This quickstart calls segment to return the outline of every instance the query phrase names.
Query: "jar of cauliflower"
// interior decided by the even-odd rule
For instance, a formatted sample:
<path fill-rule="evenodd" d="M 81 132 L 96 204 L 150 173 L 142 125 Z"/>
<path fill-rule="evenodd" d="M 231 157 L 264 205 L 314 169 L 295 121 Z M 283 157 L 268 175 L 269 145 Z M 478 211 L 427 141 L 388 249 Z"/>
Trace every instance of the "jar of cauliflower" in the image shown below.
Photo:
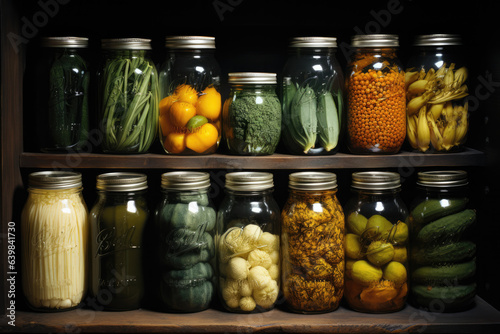
<path fill-rule="evenodd" d="M 279 244 L 280 210 L 272 195 L 273 189 L 273 177 L 272 173 L 256 172 L 235 172 L 226 174 L 225 190 L 226 195 L 220 205 L 217 218 L 216 246 L 217 250 L 218 294 L 222 304 L 226 310 L 239 313 L 261 312 L 271 310 L 277 301 L 280 289 L 280 252 Z"/>

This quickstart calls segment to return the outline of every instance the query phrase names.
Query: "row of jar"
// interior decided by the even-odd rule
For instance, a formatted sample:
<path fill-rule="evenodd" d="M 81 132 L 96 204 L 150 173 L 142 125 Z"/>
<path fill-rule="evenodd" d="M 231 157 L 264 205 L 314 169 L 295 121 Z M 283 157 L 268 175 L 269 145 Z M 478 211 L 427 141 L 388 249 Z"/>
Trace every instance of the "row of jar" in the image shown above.
<path fill-rule="evenodd" d="M 67 37 L 43 39 L 42 44 L 47 53 L 37 75 L 37 112 L 40 116 L 38 131 L 42 151 L 93 151 L 96 143 L 104 153 L 146 153 L 158 137 L 166 153 L 190 155 L 215 153 L 223 138 L 230 153 L 242 155 L 265 155 L 274 153 L 281 139 L 287 151 L 293 154 L 335 154 L 344 138 L 350 152 L 357 154 L 391 154 L 399 152 L 406 139 L 410 148 L 422 152 L 452 152 L 462 148 L 468 133 L 467 70 L 457 50 L 462 42 L 457 35 L 421 35 L 415 41 L 416 49 L 406 68 L 401 65 L 396 53 L 399 46 L 398 35 L 354 35 L 351 45 L 352 54 L 348 64 L 346 81 L 336 57 L 337 42 L 335 37 L 298 37 L 291 40 L 287 60 L 281 73 L 241 72 L 228 74 L 229 97 L 221 97 L 221 71 L 214 55 L 216 38 L 203 36 L 175 36 L 166 38 L 167 58 L 163 64 L 155 66 L 150 58 L 151 47 L 149 39 L 102 39 L 103 62 L 98 71 L 97 113 L 92 113 L 89 101 L 89 67 L 80 53 L 89 44 L 86 38 Z M 96 129 L 90 130 L 89 119 L 96 117 Z"/>
<path fill-rule="evenodd" d="M 353 197 L 342 207 L 337 198 L 337 179 L 335 173 L 304 171 L 289 174 L 289 197 L 283 208 L 279 208 L 273 197 L 273 174 L 264 172 L 232 172 L 226 174 L 224 197 L 217 211 L 209 195 L 210 176 L 203 172 L 168 172 L 161 176 L 162 195 L 153 214 L 149 212 L 144 195 L 148 188 L 146 175 L 134 173 L 108 173 L 97 176 L 98 198 L 89 214 L 81 194 L 81 175 L 75 172 L 35 172 L 29 175 L 29 197 L 22 213 L 22 288 L 29 305 L 38 310 L 70 309 L 79 305 L 86 295 L 88 283 L 90 296 L 102 308 L 109 310 L 128 310 L 140 308 L 145 288 L 143 247 L 153 244 L 156 251 L 152 265 L 159 270 L 153 288 L 165 311 L 194 312 L 209 308 L 216 297 L 228 311 L 245 313 L 271 310 L 280 299 L 291 312 L 316 313 L 335 311 L 343 297 L 351 308 L 358 311 L 379 313 L 398 311 L 404 307 L 408 295 L 415 306 L 438 312 L 462 310 L 472 306 L 476 290 L 476 245 L 470 234 L 477 213 L 468 207 L 466 171 L 420 172 L 418 179 L 418 193 L 409 210 L 400 197 L 400 175 L 392 172 L 358 172 L 352 174 Z M 144 230 L 147 224 L 153 224 L 153 238 L 144 240 Z"/>

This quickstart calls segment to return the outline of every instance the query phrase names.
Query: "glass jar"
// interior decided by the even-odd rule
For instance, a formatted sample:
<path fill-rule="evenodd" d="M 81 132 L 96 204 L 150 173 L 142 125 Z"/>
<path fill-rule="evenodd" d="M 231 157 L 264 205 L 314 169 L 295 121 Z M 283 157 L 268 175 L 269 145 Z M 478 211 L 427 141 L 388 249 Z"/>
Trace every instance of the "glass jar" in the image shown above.
<path fill-rule="evenodd" d="M 215 291 L 214 287 L 215 281 L 214 268 L 215 254 L 214 239 L 216 219 L 216 213 L 211 199 L 208 194 L 210 186 L 210 174 L 205 172 L 185 172 L 181 171 L 164 173 L 161 178 L 161 185 L 163 192 L 162 199 L 157 208 L 156 217 L 156 223 L 158 228 L 160 259 L 160 292 L 162 303 L 167 310 L 179 312 L 197 312 L 209 308 Z"/>
<path fill-rule="evenodd" d="M 463 56 L 462 41 L 459 35 L 446 34 L 418 35 L 414 43 L 414 52 L 407 65 L 407 112 L 408 118 L 407 137 L 409 145 L 414 149 L 421 152 L 439 153 L 461 151 L 466 140 L 468 128 L 468 105 L 466 97 L 468 96 L 468 71 Z"/>
<path fill-rule="evenodd" d="M 411 206 L 410 221 L 411 246 L 412 250 L 410 258 L 411 266 L 410 280 L 411 284 L 410 300 L 413 305 L 435 312 L 455 312 L 470 308 L 474 305 L 474 299 L 476 292 L 476 244 L 472 238 L 476 217 L 476 211 L 469 208 L 468 187 L 468 180 L 466 171 L 430 171 L 418 173 L 417 188 L 417 194 Z"/>
<path fill-rule="evenodd" d="M 399 173 L 387 172 L 369 171 L 353 173 L 351 186 L 353 194 L 345 206 L 347 232 L 345 242 L 346 266 L 346 278 L 344 296 L 349 306 L 356 311 L 372 313 L 381 313 L 397 311 L 404 307 L 408 291 L 408 245 L 409 229 L 407 224 L 408 212 L 405 204 L 400 197 L 400 177 Z"/>
<path fill-rule="evenodd" d="M 89 89 L 90 71 L 86 53 L 88 45 L 88 38 L 80 37 L 47 37 L 41 39 L 41 52 L 39 56 L 36 73 L 36 103 L 33 107 L 32 117 L 36 119 L 36 138 L 37 144 L 42 152 L 79 152 L 87 141 L 89 129 Z"/>
<path fill-rule="evenodd" d="M 22 263 L 23 274 L 22 279 L 23 292 L 30 307 L 39 310 L 47 311 L 56 310 L 65 310 L 73 308 L 80 304 L 87 291 L 88 257 L 88 236 L 89 232 L 87 208 L 82 195 L 82 182 L 80 173 L 56 171 L 43 171 L 29 174 L 29 195 L 21 215 L 21 249 L 23 254 Z"/>
<path fill-rule="evenodd" d="M 99 89 L 99 113 L 98 120 L 100 129 L 102 133 L 102 141 L 101 146 L 104 153 L 126 154 L 141 153 L 146 153 L 156 138 L 158 125 L 159 92 L 158 85 L 158 75 L 154 64 L 150 58 L 151 48 L 149 39 L 128 38 L 102 39 L 102 45 L 104 61 L 98 77 Z"/>
<path fill-rule="evenodd" d="M 351 41 L 355 51 L 353 57 L 348 66 L 346 86 L 347 98 L 347 115 L 348 149 L 355 154 L 393 154 L 398 153 L 404 142 L 406 131 L 405 75 L 396 54 L 396 50 L 399 45 L 398 36 L 394 35 L 377 34 L 373 35 L 355 35 Z"/>
<path fill-rule="evenodd" d="M 139 309 L 144 293 L 143 264 L 143 234 L 149 215 L 148 207 L 144 196 L 147 190 L 147 177 L 143 174 L 122 172 L 98 174 L 97 181 L 98 198 L 90 213 L 92 244 L 92 255 L 91 294 L 104 309 L 117 311 Z"/>
<path fill-rule="evenodd" d="M 335 37 L 294 37 L 289 46 L 289 54 L 283 70 L 282 95 L 282 112 L 283 122 L 282 140 L 288 151 L 293 154 L 307 154 L 311 155 L 326 154 L 333 154 L 337 152 L 342 131 L 344 113 L 342 109 L 344 105 L 344 81 L 341 69 L 335 57 L 337 45 Z"/>
<path fill-rule="evenodd" d="M 214 56 L 215 48 L 215 38 L 207 36 L 173 36 L 165 38 L 168 51 L 167 59 L 161 67 L 160 72 L 160 109 L 159 113 L 160 131 L 160 140 L 166 153 L 187 155 L 208 154 L 214 153 L 217 149 L 221 138 L 221 117 L 222 101 L 220 91 L 220 68 Z"/>
<path fill-rule="evenodd" d="M 280 209 L 272 196 L 273 188 L 273 174 L 263 172 L 234 172 L 226 174 L 225 188 L 226 194 L 221 203 L 217 216 L 216 242 L 217 252 L 218 286 L 218 294 L 223 307 L 229 311 L 240 313 L 247 313 L 267 311 L 273 309 L 277 300 L 280 289 L 280 232 Z"/>
<path fill-rule="evenodd" d="M 273 154 L 279 142 L 281 130 L 281 105 L 276 93 L 276 73 L 241 72 L 239 73 L 229 73 L 228 78 L 230 86 L 230 94 L 223 107 L 223 131 L 230 153 L 240 155 L 268 155 Z"/>
<path fill-rule="evenodd" d="M 301 313 L 323 313 L 333 311 L 338 308 L 344 289 L 344 240 L 345 234 L 343 210 L 336 196 L 337 190 L 337 181 L 335 173 L 321 172 L 297 172 L 289 175 L 289 196 L 282 212 L 282 230 L 281 234 L 282 250 L 282 282 L 286 308 L 294 312 Z"/>

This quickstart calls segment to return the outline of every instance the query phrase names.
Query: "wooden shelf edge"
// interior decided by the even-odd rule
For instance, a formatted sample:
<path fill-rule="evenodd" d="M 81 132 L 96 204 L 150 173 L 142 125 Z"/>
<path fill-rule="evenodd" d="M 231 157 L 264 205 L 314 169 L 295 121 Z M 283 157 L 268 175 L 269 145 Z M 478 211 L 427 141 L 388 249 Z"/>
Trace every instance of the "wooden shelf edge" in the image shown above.
<path fill-rule="evenodd" d="M 131 169 L 223 169 L 231 170 L 250 169 L 342 169 L 385 168 L 401 168 L 443 166 L 485 166 L 487 158 L 484 152 L 469 148 L 465 148 L 463 152 L 440 154 L 427 154 L 408 152 L 404 151 L 394 155 L 356 155 L 341 153 L 329 156 L 301 156 L 282 154 L 275 154 L 267 156 L 240 156 L 220 154 L 216 154 L 201 156 L 180 156 L 161 154 L 122 155 L 96 154 L 92 153 L 70 154 L 20 153 L 20 168 L 76 169 L 80 168 Z"/>

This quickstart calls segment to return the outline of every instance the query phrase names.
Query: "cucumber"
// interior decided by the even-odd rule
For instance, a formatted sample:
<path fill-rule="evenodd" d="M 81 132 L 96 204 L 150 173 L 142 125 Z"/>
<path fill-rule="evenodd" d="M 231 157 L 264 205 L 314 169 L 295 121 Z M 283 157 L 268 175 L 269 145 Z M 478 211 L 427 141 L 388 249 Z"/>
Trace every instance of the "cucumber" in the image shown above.
<path fill-rule="evenodd" d="M 418 268 L 413 271 L 411 277 L 414 282 L 423 282 L 421 283 L 429 282 L 436 283 L 449 284 L 454 281 L 459 280 L 463 280 L 474 276 L 476 271 L 476 266 L 475 259 L 464 263 L 455 264 L 451 265 L 437 266 L 426 266 Z"/>
<path fill-rule="evenodd" d="M 413 299 L 416 304 L 434 311 L 451 311 L 466 307 L 471 304 L 476 293 L 476 284 L 475 283 L 468 285 L 442 286 L 413 285 L 411 289 Z"/>
<path fill-rule="evenodd" d="M 432 221 L 445 216 L 455 213 L 459 212 L 465 209 L 468 203 L 468 199 L 460 199 L 429 199 L 424 201 L 419 204 L 412 210 L 411 214 L 413 221 L 417 224 L 425 224 Z"/>
<path fill-rule="evenodd" d="M 414 249 L 411 258 L 414 263 L 421 265 L 433 265 L 441 263 L 456 263 L 471 259 L 475 256 L 476 250 L 476 244 L 470 241 L 460 241 L 449 244 L 441 245 L 434 247 L 426 247 Z"/>
<path fill-rule="evenodd" d="M 462 234 L 476 219 L 476 215 L 475 210 L 467 209 L 460 212 L 440 218 L 424 226 L 418 233 L 416 237 L 416 241 L 422 243 L 428 243 L 435 244 L 439 242 L 444 243 L 456 240 L 458 240 Z"/>

